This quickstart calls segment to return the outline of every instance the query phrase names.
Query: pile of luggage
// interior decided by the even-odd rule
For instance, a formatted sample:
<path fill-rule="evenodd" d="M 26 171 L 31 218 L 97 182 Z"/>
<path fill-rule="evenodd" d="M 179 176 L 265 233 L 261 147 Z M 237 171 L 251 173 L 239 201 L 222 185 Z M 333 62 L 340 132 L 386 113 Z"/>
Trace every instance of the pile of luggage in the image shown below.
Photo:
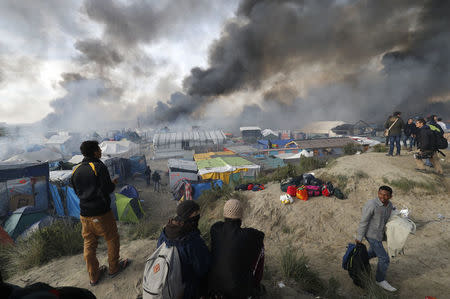
<path fill-rule="evenodd" d="M 260 191 L 265 189 L 264 184 L 254 183 L 250 183 L 246 184 L 242 184 L 235 187 L 235 191 Z"/>
<path fill-rule="evenodd" d="M 287 193 L 280 196 L 280 201 L 284 204 L 294 203 L 294 198 L 306 201 L 311 197 L 320 196 L 324 196 L 328 197 L 333 195 L 340 199 L 345 199 L 345 197 L 341 190 L 333 186 L 332 182 L 324 182 L 313 175 L 308 173 L 293 178 L 289 178 L 281 182 L 280 186 L 282 191 Z"/>

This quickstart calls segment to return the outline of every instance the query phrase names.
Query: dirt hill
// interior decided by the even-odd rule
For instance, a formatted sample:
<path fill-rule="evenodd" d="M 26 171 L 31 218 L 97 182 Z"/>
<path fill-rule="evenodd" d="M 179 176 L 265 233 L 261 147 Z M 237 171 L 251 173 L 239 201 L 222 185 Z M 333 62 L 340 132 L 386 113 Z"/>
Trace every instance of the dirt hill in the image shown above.
<path fill-rule="evenodd" d="M 368 153 L 359 155 L 341 157 L 326 167 L 315 171 L 315 175 L 331 181 L 339 186 L 349 197 L 344 201 L 333 197 L 315 197 L 306 202 L 298 201 L 290 205 L 282 205 L 278 198 L 282 194 L 278 183 L 269 183 L 265 190 L 257 192 L 246 191 L 246 209 L 243 221 L 245 226 L 255 227 L 266 232 L 266 268 L 264 282 L 272 298 L 314 298 L 299 291 L 294 282 L 283 280 L 280 273 L 281 251 L 288 247 L 305 254 L 310 259 L 309 267 L 317 272 L 325 280 L 334 277 L 340 284 L 340 294 L 349 298 L 365 294 L 362 290 L 353 285 L 348 275 L 341 267 L 341 260 L 346 244 L 353 241 L 361 213 L 361 208 L 367 200 L 375 197 L 378 187 L 383 184 L 391 185 L 395 191 L 392 201 L 397 208 L 409 208 L 410 216 L 417 224 L 417 232 L 408 238 L 404 254 L 393 258 L 386 277 L 398 290 L 398 298 L 423 298 L 427 295 L 445 299 L 450 293 L 450 205 L 448 194 L 450 179 L 446 177 L 440 177 L 431 173 L 426 174 L 415 172 L 412 156 L 388 157 L 381 153 Z M 121 246 L 121 256 L 133 258 L 133 262 L 129 269 L 112 280 L 108 278 L 96 287 L 90 287 L 82 254 L 53 261 L 43 267 L 32 269 L 23 275 L 14 277 L 8 282 L 23 285 L 39 281 L 46 282 L 54 286 L 71 285 L 90 289 L 99 298 L 136 298 L 141 292 L 141 279 L 146 257 L 154 250 L 156 240 L 141 240 L 131 241 L 124 239 Z M 166 189 L 160 193 L 155 193 L 139 182 L 139 186 L 146 210 L 158 225 L 163 225 L 168 217 L 174 213 L 176 203 L 170 200 Z M 100 262 L 106 263 L 106 250 L 103 244 L 98 251 Z M 153 162 L 152 169 L 166 170 L 165 161 Z M 220 217 L 220 206 L 209 217 L 216 218 Z M 277 283 L 282 280 L 288 287 L 279 290 Z M 446 173 L 450 172 L 450 163 L 444 163 Z M 377 261 L 372 261 L 374 269 Z"/>

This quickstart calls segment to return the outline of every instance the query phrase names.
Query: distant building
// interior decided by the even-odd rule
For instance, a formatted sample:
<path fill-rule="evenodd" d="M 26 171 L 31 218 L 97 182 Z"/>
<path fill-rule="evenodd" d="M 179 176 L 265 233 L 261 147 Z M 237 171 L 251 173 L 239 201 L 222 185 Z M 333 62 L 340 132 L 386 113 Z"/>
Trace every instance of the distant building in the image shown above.
<path fill-rule="evenodd" d="M 240 131 L 244 142 L 251 143 L 256 143 L 257 140 L 262 137 L 261 128 L 257 127 L 240 127 Z"/>

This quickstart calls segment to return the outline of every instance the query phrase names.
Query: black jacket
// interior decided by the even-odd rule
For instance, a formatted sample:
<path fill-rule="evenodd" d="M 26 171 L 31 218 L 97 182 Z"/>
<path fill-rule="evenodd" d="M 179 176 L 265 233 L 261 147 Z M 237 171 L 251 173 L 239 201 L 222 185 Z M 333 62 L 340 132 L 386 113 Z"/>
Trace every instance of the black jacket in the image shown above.
<path fill-rule="evenodd" d="M 408 137 L 411 137 L 409 136 L 413 135 L 417 134 L 417 128 L 415 124 L 414 123 L 408 124 L 409 123 L 405 124 L 404 130 L 404 134 Z"/>
<path fill-rule="evenodd" d="M 220 294 L 227 298 L 248 298 L 256 287 L 254 281 L 252 281 L 252 273 L 254 266 L 263 247 L 264 233 L 258 230 L 251 228 L 240 228 L 241 220 L 227 220 L 224 222 L 217 222 L 211 228 L 211 252 L 212 256 L 211 267 L 209 277 L 209 288 L 211 292 Z"/>
<path fill-rule="evenodd" d="M 417 144 L 418 148 L 422 151 L 432 151 L 436 150 L 435 145 L 434 138 L 434 134 L 431 130 L 426 124 L 422 128 L 418 129 L 416 140 L 417 140 Z"/>
<path fill-rule="evenodd" d="M 105 164 L 101 160 L 94 158 L 89 158 L 85 157 L 79 167 L 74 172 L 71 179 L 74 190 L 80 200 L 80 215 L 87 217 L 103 215 L 110 210 L 111 201 L 109 195 L 115 190 L 115 185 L 111 180 L 109 172 Z M 89 164 L 90 161 L 94 164 L 97 174 L 97 176 Z"/>

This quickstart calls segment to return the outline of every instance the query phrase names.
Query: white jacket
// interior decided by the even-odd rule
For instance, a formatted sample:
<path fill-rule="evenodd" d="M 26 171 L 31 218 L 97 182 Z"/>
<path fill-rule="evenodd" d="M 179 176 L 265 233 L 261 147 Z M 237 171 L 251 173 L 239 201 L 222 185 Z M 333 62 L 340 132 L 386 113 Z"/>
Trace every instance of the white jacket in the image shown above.
<path fill-rule="evenodd" d="M 404 253 L 403 249 L 409 233 L 413 233 L 414 234 L 416 230 L 416 226 L 414 222 L 408 218 L 402 217 L 396 214 L 392 214 L 387 223 L 386 227 L 387 247 L 389 256 L 394 258 L 397 254 Z"/>

